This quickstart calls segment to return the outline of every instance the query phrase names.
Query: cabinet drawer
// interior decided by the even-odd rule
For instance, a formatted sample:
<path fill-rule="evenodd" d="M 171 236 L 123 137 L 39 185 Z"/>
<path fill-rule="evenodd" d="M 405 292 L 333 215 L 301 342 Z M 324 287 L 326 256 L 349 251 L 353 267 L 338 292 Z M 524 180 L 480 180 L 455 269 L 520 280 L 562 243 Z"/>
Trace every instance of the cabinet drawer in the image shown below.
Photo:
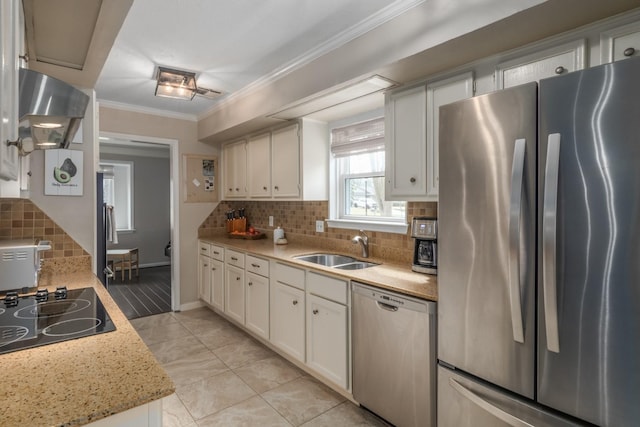
<path fill-rule="evenodd" d="M 246 255 L 246 270 L 248 271 L 265 277 L 269 277 L 269 261 L 261 258 L 256 257 L 251 255 Z"/>
<path fill-rule="evenodd" d="M 245 260 L 245 255 L 242 253 L 229 249 L 228 248 L 225 252 L 225 262 L 228 264 L 236 266 L 240 268 L 244 268 Z"/>
<path fill-rule="evenodd" d="M 209 243 L 201 241 L 199 241 L 198 249 L 199 253 L 199 254 L 204 255 L 208 257 L 210 257 L 211 250 L 211 246 Z"/>
<path fill-rule="evenodd" d="M 272 277 L 277 281 L 281 283 L 285 284 L 304 290 L 305 276 L 305 272 L 304 270 L 279 263 L 275 263 L 272 273 Z"/>
<path fill-rule="evenodd" d="M 348 285 L 347 281 L 311 272 L 309 272 L 307 279 L 307 290 L 311 293 L 345 305 L 348 303 Z"/>
<path fill-rule="evenodd" d="M 224 248 L 220 246 L 215 245 L 211 244 L 213 245 L 210 245 L 210 257 L 216 259 L 220 261 L 224 261 Z"/>

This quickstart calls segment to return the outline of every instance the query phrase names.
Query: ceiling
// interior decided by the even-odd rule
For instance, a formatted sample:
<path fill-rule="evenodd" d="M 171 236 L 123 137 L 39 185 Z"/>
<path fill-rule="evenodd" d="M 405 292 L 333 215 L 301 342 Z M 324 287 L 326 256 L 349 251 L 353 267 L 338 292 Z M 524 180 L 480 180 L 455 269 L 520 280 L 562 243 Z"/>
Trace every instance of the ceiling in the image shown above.
<path fill-rule="evenodd" d="M 23 0 L 29 67 L 83 88 L 95 88 L 98 101 L 103 105 L 197 121 L 199 141 L 217 143 L 282 122 L 272 114 L 377 73 L 401 84 L 456 68 L 475 60 L 509 50 L 639 6 L 638 0 L 458 0 L 144 0 Z M 195 72 L 199 86 L 223 92 L 218 99 L 199 98 L 189 101 L 155 97 L 155 75 L 158 65 Z M 357 101 L 357 105 L 344 105 L 317 113 L 316 118 L 329 121 L 348 114 L 372 109 L 382 104 L 382 96 L 378 94 Z"/>
<path fill-rule="evenodd" d="M 194 0 L 179 2 L 175 0 L 135 0 L 132 5 L 105 63 L 96 85 L 98 100 L 199 117 L 204 114 L 218 103 L 238 92 L 249 90 L 252 84 L 275 77 L 289 68 L 310 60 L 347 38 L 355 38 L 425 0 L 274 0 L 270 1 L 240 0 Z M 191 101 L 154 97 L 156 66 L 162 66 L 196 72 L 197 85 L 222 92 L 222 96 L 214 100 L 198 96 Z"/>

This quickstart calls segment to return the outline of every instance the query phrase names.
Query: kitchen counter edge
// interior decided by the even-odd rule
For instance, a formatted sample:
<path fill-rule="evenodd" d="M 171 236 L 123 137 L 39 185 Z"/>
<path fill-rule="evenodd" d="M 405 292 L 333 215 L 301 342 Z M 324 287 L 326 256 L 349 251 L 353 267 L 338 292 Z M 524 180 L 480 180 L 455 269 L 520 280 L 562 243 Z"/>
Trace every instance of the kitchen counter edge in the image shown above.
<path fill-rule="evenodd" d="M 201 241 L 231 249 L 272 259 L 300 267 L 326 273 L 346 279 L 364 283 L 415 297 L 432 301 L 437 301 L 437 276 L 413 272 L 408 266 L 390 263 L 380 259 L 372 258 L 364 259 L 371 262 L 380 263 L 380 265 L 358 270 L 342 270 L 302 261 L 296 260 L 294 256 L 316 253 L 334 252 L 329 250 L 305 244 L 291 243 L 284 245 L 275 245 L 270 239 L 252 240 L 235 239 L 222 235 L 197 238 Z M 336 252 L 340 254 L 351 256 L 359 259 L 363 258 L 348 253 Z"/>

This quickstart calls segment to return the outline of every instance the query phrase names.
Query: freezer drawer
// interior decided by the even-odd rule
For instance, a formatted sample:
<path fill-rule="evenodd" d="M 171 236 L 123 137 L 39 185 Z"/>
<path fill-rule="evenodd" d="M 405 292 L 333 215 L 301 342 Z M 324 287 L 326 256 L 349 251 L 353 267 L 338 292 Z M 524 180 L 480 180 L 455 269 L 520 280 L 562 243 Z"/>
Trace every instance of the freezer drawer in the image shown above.
<path fill-rule="evenodd" d="M 497 427 L 508 426 L 525 427 L 529 426 L 544 427 L 582 426 L 588 424 L 581 424 L 561 417 L 512 394 L 507 394 L 498 388 L 482 383 L 470 376 L 459 373 L 439 365 L 438 369 L 438 386 L 437 423 L 438 427 Z"/>

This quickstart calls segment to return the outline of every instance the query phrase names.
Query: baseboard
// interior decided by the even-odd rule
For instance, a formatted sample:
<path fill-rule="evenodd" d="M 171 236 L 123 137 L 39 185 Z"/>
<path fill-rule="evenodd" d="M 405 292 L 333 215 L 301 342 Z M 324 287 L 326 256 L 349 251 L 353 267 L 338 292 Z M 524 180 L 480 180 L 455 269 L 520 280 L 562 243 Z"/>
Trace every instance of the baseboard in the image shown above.
<path fill-rule="evenodd" d="M 170 266 L 172 262 L 168 261 L 163 261 L 165 262 L 159 262 L 140 264 L 140 266 L 138 267 L 143 268 L 157 267 L 164 266 Z"/>
<path fill-rule="evenodd" d="M 205 305 L 202 301 L 198 300 L 199 301 L 196 301 L 180 305 L 180 310 L 182 311 L 186 311 L 196 309 L 205 306 Z"/>

